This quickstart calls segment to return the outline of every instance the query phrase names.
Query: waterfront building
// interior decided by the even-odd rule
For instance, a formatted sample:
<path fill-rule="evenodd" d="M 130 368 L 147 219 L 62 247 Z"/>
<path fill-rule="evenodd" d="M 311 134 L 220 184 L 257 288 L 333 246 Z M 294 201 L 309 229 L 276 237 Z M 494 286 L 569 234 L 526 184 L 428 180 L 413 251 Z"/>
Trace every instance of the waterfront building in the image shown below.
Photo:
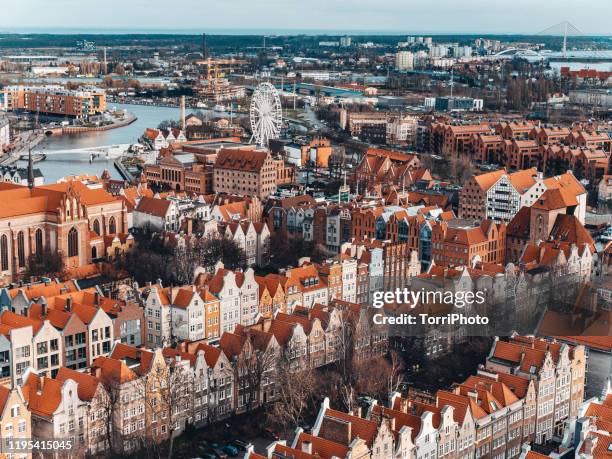
<path fill-rule="evenodd" d="M 95 87 L 70 90 L 58 85 L 48 85 L 46 86 L 6 86 L 0 92 L 0 108 L 7 110 L 24 110 L 35 113 L 80 119 L 87 119 L 92 116 L 100 114 L 106 110 L 106 96 L 104 90 Z"/>

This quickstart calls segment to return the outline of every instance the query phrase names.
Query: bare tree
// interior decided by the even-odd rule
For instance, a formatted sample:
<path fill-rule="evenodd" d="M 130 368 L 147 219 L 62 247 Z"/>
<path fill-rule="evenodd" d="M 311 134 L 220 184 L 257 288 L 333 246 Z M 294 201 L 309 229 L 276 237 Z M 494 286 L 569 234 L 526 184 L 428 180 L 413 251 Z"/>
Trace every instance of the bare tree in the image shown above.
<path fill-rule="evenodd" d="M 249 411 L 263 402 L 262 391 L 262 384 L 267 381 L 275 379 L 273 374 L 279 357 L 277 353 L 271 348 L 260 349 L 255 335 L 249 334 L 247 340 L 246 351 L 240 354 L 237 361 L 236 366 L 238 381 L 239 396 L 242 396 L 245 404 L 245 409 Z"/>
<path fill-rule="evenodd" d="M 159 420 L 166 420 L 166 427 L 166 432 L 168 444 L 168 458 L 172 458 L 175 436 L 174 434 L 181 424 L 186 424 L 191 408 L 191 398 L 193 379 L 186 361 L 171 360 L 165 365 L 155 365 L 146 376 L 142 378 L 141 390 L 144 391 L 146 403 L 152 417 L 155 416 Z"/>
<path fill-rule="evenodd" d="M 105 390 L 100 402 L 100 410 L 103 416 L 104 430 L 104 435 L 107 449 L 111 454 L 119 452 L 123 450 L 122 433 L 115 428 L 115 421 L 121 401 L 121 394 L 120 383 L 114 378 L 107 376 L 101 377 L 101 383 Z M 121 449 L 115 446 L 120 443 Z"/>
<path fill-rule="evenodd" d="M 281 426 L 295 427 L 304 421 L 305 415 L 312 404 L 316 387 L 316 380 L 312 369 L 308 369 L 299 371 L 292 371 L 288 365 L 283 365 L 278 368 L 276 376 L 277 388 L 277 398 L 272 408 L 271 413 L 272 419 Z"/>

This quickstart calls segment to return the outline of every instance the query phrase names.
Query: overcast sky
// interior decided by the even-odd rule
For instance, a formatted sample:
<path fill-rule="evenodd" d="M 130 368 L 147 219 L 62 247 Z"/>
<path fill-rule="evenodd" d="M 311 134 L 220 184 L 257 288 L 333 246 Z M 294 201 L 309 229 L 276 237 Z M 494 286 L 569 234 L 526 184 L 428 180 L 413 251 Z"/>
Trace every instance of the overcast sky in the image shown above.
<path fill-rule="evenodd" d="M 327 30 L 332 31 L 369 31 L 407 33 L 511 33 L 534 34 L 567 19 L 586 35 L 604 34 L 611 35 L 612 0 L 337 0 L 94 0 L 2 0 L 3 8 L 0 17 L 0 31 L 31 31 L 36 28 L 46 28 L 56 31 L 72 29 L 79 32 L 115 29 L 122 31 L 166 30 L 241 32 L 260 30 L 264 32 Z"/>

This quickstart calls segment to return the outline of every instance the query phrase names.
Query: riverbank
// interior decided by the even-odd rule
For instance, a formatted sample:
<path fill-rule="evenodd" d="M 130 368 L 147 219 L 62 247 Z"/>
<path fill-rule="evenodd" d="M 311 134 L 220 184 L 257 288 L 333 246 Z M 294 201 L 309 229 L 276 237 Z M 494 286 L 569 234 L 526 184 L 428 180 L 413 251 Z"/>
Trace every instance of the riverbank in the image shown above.
<path fill-rule="evenodd" d="M 133 114 L 128 112 L 126 115 L 126 119 L 119 121 L 113 122 L 112 124 L 101 126 L 66 126 L 61 128 L 61 134 L 75 134 L 88 132 L 105 131 L 119 128 L 127 126 L 135 122 L 138 118 Z M 52 131 L 55 136 L 55 133 L 52 129 Z"/>

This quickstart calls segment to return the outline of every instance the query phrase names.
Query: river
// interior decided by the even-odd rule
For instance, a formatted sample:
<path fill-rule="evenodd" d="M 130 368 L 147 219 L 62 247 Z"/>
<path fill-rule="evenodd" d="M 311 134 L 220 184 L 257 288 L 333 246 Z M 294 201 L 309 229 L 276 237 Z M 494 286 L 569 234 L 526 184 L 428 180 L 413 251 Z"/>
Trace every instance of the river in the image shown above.
<path fill-rule="evenodd" d="M 48 137 L 35 148 L 35 152 L 86 148 L 119 144 L 127 144 L 136 143 L 147 127 L 157 127 L 161 121 L 169 119 L 178 120 L 180 116 L 180 108 L 122 104 L 109 104 L 109 109 L 127 110 L 136 116 L 137 120 L 130 125 L 115 129 L 75 134 Z M 114 167 L 113 160 L 98 158 L 90 163 L 88 154 L 58 154 L 48 156 L 46 160 L 36 163 L 35 167 L 41 170 L 47 184 L 56 182 L 59 178 L 69 175 L 101 175 L 104 169 L 108 169 L 113 178 L 122 178 Z M 192 113 L 197 110 L 187 109 L 187 114 Z M 26 162 L 20 161 L 19 166 L 25 166 Z"/>

